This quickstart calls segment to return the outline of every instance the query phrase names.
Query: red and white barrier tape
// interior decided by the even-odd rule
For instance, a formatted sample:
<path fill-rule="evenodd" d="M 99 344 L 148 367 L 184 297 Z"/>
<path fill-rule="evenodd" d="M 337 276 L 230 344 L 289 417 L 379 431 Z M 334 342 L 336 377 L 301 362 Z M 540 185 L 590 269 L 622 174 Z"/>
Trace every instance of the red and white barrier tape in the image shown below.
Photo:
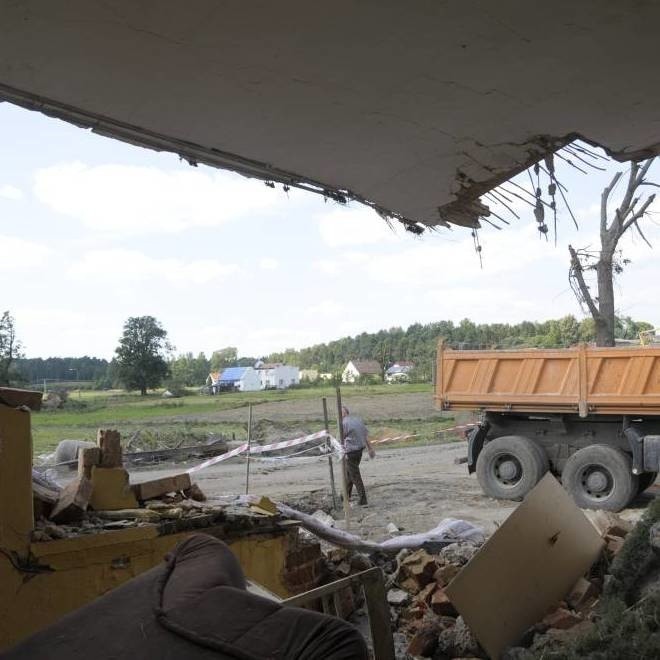
<path fill-rule="evenodd" d="M 342 450 L 337 440 L 326 431 L 323 430 L 310 435 L 266 445 L 252 445 L 250 448 L 250 455 L 273 451 L 312 442 L 326 438 L 330 440 L 334 451 Z M 247 452 L 249 444 L 245 443 L 230 451 L 207 460 L 200 464 L 188 469 L 187 473 L 193 473 L 201 470 L 241 454 Z"/>
<path fill-rule="evenodd" d="M 315 433 L 290 440 L 282 441 L 265 445 L 254 445 L 250 447 L 250 455 L 254 455 L 304 444 L 324 439 L 329 439 L 333 449 L 332 453 L 342 457 L 344 451 L 340 444 L 329 432 L 323 430 Z M 249 444 L 245 443 L 230 451 L 207 460 L 187 470 L 188 473 L 194 473 L 206 468 L 247 452 Z M 375 440 L 370 443 L 373 445 L 389 442 L 406 440 L 417 436 L 420 434 L 408 434 Z M 470 428 L 476 424 L 475 423 L 462 425 L 440 430 L 442 432 L 447 432 Z M 281 457 L 284 459 L 289 457 Z"/>

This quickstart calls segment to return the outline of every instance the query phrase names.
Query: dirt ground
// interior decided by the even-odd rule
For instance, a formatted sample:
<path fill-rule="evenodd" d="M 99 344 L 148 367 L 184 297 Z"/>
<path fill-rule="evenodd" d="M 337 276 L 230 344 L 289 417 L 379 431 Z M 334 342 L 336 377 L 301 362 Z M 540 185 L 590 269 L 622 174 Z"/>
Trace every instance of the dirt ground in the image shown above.
<path fill-rule="evenodd" d="M 490 535 L 514 509 L 517 503 L 490 499 L 483 495 L 475 475 L 468 475 L 466 464 L 456 464 L 455 459 L 466 456 L 468 446 L 465 441 L 392 448 L 381 444 L 374 460 L 363 459 L 362 471 L 369 499 L 368 507 L 353 506 L 351 510 L 350 530 L 372 540 L 382 540 L 388 537 L 386 526 L 391 521 L 404 533 L 426 532 L 447 517 L 462 519 L 480 526 Z M 308 513 L 320 508 L 331 510 L 332 502 L 327 458 L 294 459 L 251 458 L 250 493 L 284 501 Z M 370 426 L 396 424 L 395 420 L 441 420 L 443 414 L 433 407 L 432 393 L 407 393 L 368 395 L 351 395 L 349 390 L 344 396 L 344 403 L 363 417 Z M 261 423 L 265 432 L 260 440 L 284 439 L 319 430 L 322 417 L 321 401 L 313 398 L 256 404 L 253 409 L 255 424 Z M 236 458 L 201 471 L 194 477 L 209 498 L 245 493 L 246 458 Z M 179 465 L 157 470 L 138 470 L 131 475 L 132 481 L 139 481 L 181 471 L 190 465 Z M 212 413 L 209 418 L 215 421 L 244 421 L 248 415 L 246 407 Z M 637 520 L 651 495 L 641 497 L 623 516 Z M 340 466 L 334 463 L 337 492 L 341 493 Z M 328 399 L 329 413 L 333 417 L 335 401 Z M 334 510 L 334 518 L 343 518 L 343 510 Z M 468 414 L 456 417 L 456 423 L 465 422 Z"/>
<path fill-rule="evenodd" d="M 385 527 L 391 521 L 402 531 L 410 533 L 428 531 L 446 517 L 462 519 L 481 526 L 488 535 L 515 509 L 516 503 L 494 500 L 484 496 L 474 475 L 468 476 L 465 464 L 456 465 L 453 460 L 466 454 L 466 442 L 391 449 L 380 448 L 374 460 L 365 459 L 362 464 L 362 473 L 367 488 L 369 503 L 368 507 L 351 506 L 350 531 L 376 541 L 388 538 Z M 330 509 L 332 505 L 327 458 L 279 460 L 252 458 L 250 473 L 250 493 L 284 501 L 296 508 L 310 512 L 318 508 Z M 210 498 L 245 493 L 246 461 L 238 458 L 212 466 L 198 473 L 194 478 Z M 133 482 L 181 471 L 182 465 L 173 470 L 140 470 L 131 474 Z M 623 516 L 637 520 L 652 495 L 643 495 Z M 335 474 L 339 493 L 339 466 L 335 462 Z M 335 518 L 343 518 L 343 511 L 334 511 Z"/>

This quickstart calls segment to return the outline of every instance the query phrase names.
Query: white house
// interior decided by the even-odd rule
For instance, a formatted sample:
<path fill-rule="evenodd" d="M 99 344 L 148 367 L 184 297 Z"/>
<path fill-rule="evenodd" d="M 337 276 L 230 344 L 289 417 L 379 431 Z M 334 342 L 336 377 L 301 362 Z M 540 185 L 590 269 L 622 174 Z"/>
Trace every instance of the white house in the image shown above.
<path fill-rule="evenodd" d="M 380 380 L 382 374 L 380 365 L 377 361 L 371 360 L 350 360 L 342 372 L 342 383 L 354 383 L 362 377 L 367 377 L 374 380 Z"/>
<path fill-rule="evenodd" d="M 300 373 L 298 367 L 277 363 L 258 363 L 257 371 L 260 381 L 260 385 L 261 389 L 285 389 L 289 387 L 300 383 Z"/>
<path fill-rule="evenodd" d="M 385 373 L 385 379 L 387 383 L 406 382 L 410 381 L 410 373 L 414 367 L 414 363 L 407 361 L 399 361 L 390 366 Z"/>
<path fill-rule="evenodd" d="M 211 385 L 213 389 L 214 393 L 225 390 L 253 391 L 257 391 L 261 389 L 261 383 L 257 371 L 252 367 L 229 367 L 218 373 L 217 372 L 210 375 L 212 381 Z"/>

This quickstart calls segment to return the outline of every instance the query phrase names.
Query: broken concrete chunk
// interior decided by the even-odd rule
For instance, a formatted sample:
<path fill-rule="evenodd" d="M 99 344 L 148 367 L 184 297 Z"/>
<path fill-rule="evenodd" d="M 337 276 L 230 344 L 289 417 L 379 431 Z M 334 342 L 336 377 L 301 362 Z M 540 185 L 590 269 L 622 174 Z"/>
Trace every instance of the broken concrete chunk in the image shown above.
<path fill-rule="evenodd" d="M 455 543 L 444 548 L 440 551 L 440 555 L 445 562 L 461 566 L 466 565 L 477 552 L 479 548 L 474 545 L 467 543 Z"/>
<path fill-rule="evenodd" d="M 67 523 L 81 520 L 88 506 L 93 490 L 92 482 L 84 476 L 76 478 L 64 487 L 59 496 L 59 498 L 50 515 L 50 519 L 58 523 Z"/>
<path fill-rule="evenodd" d="M 392 522 L 391 522 L 386 526 L 386 530 L 388 534 L 396 534 L 399 532 L 399 528 Z"/>
<path fill-rule="evenodd" d="M 100 447 L 81 447 L 78 452 L 78 475 L 91 479 L 91 471 L 92 467 L 101 463 L 101 451 Z"/>
<path fill-rule="evenodd" d="M 400 606 L 404 605 L 408 603 L 410 599 L 410 594 L 404 590 L 400 589 L 390 589 L 387 593 L 387 600 L 390 605 Z"/>
<path fill-rule="evenodd" d="M 93 485 L 93 489 L 90 506 L 96 510 L 134 509 L 138 507 L 138 503 L 129 485 L 129 479 L 128 472 L 122 468 L 106 468 L 92 465 L 92 474 L 91 481 Z"/>
<path fill-rule="evenodd" d="M 133 491 L 138 500 L 142 501 L 156 498 L 167 494 L 190 489 L 191 485 L 190 475 L 187 473 L 180 474 L 139 483 L 132 486 Z"/>

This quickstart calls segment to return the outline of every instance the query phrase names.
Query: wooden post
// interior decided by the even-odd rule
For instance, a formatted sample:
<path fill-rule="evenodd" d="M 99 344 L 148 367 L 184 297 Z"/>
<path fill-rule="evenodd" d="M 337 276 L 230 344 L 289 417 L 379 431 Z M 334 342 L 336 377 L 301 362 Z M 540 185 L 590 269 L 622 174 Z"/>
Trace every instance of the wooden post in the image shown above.
<path fill-rule="evenodd" d="M 333 505 L 333 509 L 337 509 L 337 499 L 334 476 L 334 471 L 332 461 L 332 453 L 328 457 L 329 470 Z M 329 434 L 329 421 L 327 407 L 327 401 L 324 396 L 322 399 L 324 422 L 324 428 Z M 329 438 L 326 438 L 326 447 L 332 452 L 332 445 Z"/>
<path fill-rule="evenodd" d="M 249 494 L 249 486 L 250 464 L 251 437 L 252 429 L 252 404 L 249 404 L 248 409 L 248 417 L 247 440 L 247 451 L 246 474 L 246 495 Z"/>
<path fill-rule="evenodd" d="M 345 527 L 347 531 L 350 526 L 350 508 L 347 483 L 347 459 L 345 454 L 344 454 L 341 461 L 342 467 L 342 485 L 343 503 L 345 518 Z M 342 404 L 340 388 L 336 387 L 337 411 L 338 434 L 340 443 L 344 448 L 344 439 L 342 417 Z"/>

